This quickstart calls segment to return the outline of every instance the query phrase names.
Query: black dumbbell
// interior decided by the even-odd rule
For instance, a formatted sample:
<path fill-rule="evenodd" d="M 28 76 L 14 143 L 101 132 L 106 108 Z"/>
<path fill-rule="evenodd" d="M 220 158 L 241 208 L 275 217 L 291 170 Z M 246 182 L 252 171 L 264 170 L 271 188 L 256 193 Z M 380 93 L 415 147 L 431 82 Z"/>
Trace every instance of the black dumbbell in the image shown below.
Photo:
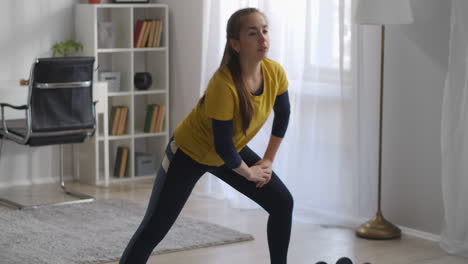
<path fill-rule="evenodd" d="M 353 263 L 350 259 L 346 257 L 341 257 L 343 258 L 338 259 L 336 263 L 337 264 L 353 264 Z"/>
<path fill-rule="evenodd" d="M 353 263 L 350 258 L 345 257 L 341 257 L 343 258 L 338 259 L 336 263 L 337 264 L 353 264 Z M 327 263 L 323 261 L 320 261 L 315 264 L 327 264 Z M 363 264 L 371 264 L 367 262 L 365 263 Z"/>

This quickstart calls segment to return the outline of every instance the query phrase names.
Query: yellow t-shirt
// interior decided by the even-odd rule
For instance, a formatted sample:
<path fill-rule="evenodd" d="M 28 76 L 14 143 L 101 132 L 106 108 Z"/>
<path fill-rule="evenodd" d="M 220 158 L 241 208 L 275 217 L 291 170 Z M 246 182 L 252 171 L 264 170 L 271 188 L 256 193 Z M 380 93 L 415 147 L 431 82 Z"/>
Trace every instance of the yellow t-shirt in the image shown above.
<path fill-rule="evenodd" d="M 225 163 L 218 155 L 215 150 L 214 141 L 212 130 L 211 119 L 224 120 L 233 120 L 233 142 L 235 147 L 238 152 L 253 138 L 263 125 L 269 116 L 274 105 L 276 96 L 286 92 L 288 87 L 288 82 L 283 68 L 276 62 L 270 59 L 265 59 L 261 61 L 261 69 L 264 83 L 262 94 L 255 96 L 250 94 L 250 97 L 255 111 L 245 136 L 242 131 L 241 120 L 239 109 L 239 101 L 234 83 L 228 67 L 222 67 L 212 76 L 205 93 L 205 100 L 203 104 L 194 108 L 191 112 L 176 128 L 174 134 L 175 144 L 194 160 L 202 164 L 213 166 L 220 166 Z"/>

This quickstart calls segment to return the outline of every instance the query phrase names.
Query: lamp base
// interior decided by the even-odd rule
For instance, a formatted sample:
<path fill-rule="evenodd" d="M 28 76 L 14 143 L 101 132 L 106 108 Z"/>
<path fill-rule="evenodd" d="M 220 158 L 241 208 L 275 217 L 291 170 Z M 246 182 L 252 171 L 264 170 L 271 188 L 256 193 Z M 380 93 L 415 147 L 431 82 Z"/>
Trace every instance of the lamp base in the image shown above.
<path fill-rule="evenodd" d="M 401 238 L 401 230 L 396 226 L 391 223 L 385 219 L 380 211 L 378 211 L 374 218 L 363 224 L 356 230 L 356 235 L 362 238 L 373 239 L 383 240 Z"/>

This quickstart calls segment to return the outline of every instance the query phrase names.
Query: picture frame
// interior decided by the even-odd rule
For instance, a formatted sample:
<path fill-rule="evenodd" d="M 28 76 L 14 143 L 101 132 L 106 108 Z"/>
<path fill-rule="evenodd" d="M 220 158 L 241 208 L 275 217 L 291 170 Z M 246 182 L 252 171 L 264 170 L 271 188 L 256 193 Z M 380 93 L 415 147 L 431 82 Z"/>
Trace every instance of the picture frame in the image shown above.
<path fill-rule="evenodd" d="M 149 3 L 149 0 L 113 0 L 114 3 Z"/>
<path fill-rule="evenodd" d="M 111 22 L 105 21 L 101 21 L 103 22 L 98 22 L 98 44 L 99 48 L 115 48 L 115 33 L 116 35 L 114 24 Z"/>

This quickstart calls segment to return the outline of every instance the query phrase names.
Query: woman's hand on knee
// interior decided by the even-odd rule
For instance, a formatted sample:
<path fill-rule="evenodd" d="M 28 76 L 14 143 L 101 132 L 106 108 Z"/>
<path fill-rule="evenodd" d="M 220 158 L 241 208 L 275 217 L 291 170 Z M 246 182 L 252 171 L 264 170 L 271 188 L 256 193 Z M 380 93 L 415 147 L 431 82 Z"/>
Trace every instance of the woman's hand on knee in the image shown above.
<path fill-rule="evenodd" d="M 255 165 L 250 167 L 250 173 L 248 177 L 247 178 L 246 176 L 247 180 L 257 183 L 265 182 L 266 181 L 271 177 L 271 173 L 269 173 L 268 167 L 261 165 Z"/>
<path fill-rule="evenodd" d="M 266 168 L 269 172 L 270 175 L 272 172 L 272 161 L 267 159 L 262 159 L 260 160 L 259 161 L 255 163 L 255 165 L 259 165 L 263 167 L 264 168 Z"/>
<path fill-rule="evenodd" d="M 259 188 L 260 188 L 269 183 L 271 179 L 272 171 L 272 161 L 267 159 L 261 159 L 263 160 L 259 160 L 255 165 L 261 166 L 263 168 L 267 171 L 268 175 L 267 179 L 264 181 L 257 182 L 256 187 Z"/>

